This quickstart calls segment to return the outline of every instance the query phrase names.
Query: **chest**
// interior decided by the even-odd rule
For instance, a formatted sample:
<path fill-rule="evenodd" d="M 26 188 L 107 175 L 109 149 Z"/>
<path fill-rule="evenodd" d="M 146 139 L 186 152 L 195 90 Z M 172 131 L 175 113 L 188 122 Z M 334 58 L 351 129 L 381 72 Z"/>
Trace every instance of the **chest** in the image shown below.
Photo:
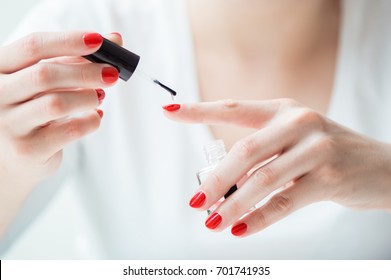
<path fill-rule="evenodd" d="M 212 59 L 204 60 L 202 56 L 198 57 L 198 79 L 201 101 L 211 101 L 228 99 L 241 100 L 263 100 L 285 98 L 289 98 L 294 99 L 302 104 L 323 114 L 327 113 L 333 89 L 334 82 L 335 62 L 335 56 L 331 55 L 326 57 L 322 57 L 315 61 L 297 69 L 290 68 L 285 68 L 274 65 L 265 66 L 260 63 L 256 64 L 250 63 L 239 64 L 225 59 L 216 58 Z M 238 140 L 255 131 L 254 130 L 242 127 L 224 126 L 212 126 L 210 128 L 215 138 L 224 140 L 227 146 L 230 147 Z"/>

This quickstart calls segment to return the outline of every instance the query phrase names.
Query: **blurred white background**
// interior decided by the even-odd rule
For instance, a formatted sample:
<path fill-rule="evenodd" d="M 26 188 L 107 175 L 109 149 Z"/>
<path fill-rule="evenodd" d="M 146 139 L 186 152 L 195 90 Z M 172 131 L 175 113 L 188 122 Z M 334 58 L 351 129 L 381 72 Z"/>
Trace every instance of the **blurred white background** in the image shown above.
<path fill-rule="evenodd" d="M 1 20 L 0 31 L 0 42 L 3 42 L 5 39 L 12 31 L 23 18 L 30 9 L 40 1 L 40 0 L 0 0 L 0 16 Z"/>
<path fill-rule="evenodd" d="M 65 259 L 94 258 L 99 257 L 95 246 L 91 246 L 91 231 L 88 235 L 88 221 L 83 214 L 83 210 L 78 200 L 71 182 L 68 182 L 56 195 L 43 212 L 12 246 L 10 250 L 4 255 L 0 257 L 2 259 Z M 0 45 L 4 44 L 3 43 L 33 6 L 40 2 L 40 0 L 0 0 L 0 16 L 1 20 L 0 31 Z"/>

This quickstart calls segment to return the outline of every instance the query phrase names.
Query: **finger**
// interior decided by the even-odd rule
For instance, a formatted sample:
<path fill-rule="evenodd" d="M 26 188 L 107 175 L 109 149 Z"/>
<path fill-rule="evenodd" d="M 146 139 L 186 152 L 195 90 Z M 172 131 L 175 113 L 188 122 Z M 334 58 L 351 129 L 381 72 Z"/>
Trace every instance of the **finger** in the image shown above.
<path fill-rule="evenodd" d="M 88 60 L 82 57 L 77 56 L 73 57 L 68 57 L 59 57 L 48 59 L 47 58 L 46 62 L 58 63 L 69 64 L 78 64 L 87 62 Z M 104 37 L 118 45 L 122 46 L 123 44 L 123 40 L 121 34 L 116 32 L 114 32 L 104 36 Z"/>
<path fill-rule="evenodd" d="M 123 45 L 123 39 L 121 34 L 117 32 L 113 32 L 111 33 L 104 36 L 104 37 L 118 45 L 121 46 Z"/>
<path fill-rule="evenodd" d="M 102 112 L 93 110 L 81 117 L 70 119 L 52 123 L 49 125 L 38 130 L 33 136 L 32 140 L 28 142 L 28 149 L 31 153 L 35 153 L 36 157 L 44 161 L 64 148 L 65 146 L 82 138 L 98 129 L 101 121 Z"/>
<path fill-rule="evenodd" d="M 19 136 L 28 134 L 35 128 L 46 124 L 51 121 L 57 120 L 74 114 L 88 111 L 98 107 L 104 95 L 104 91 L 100 89 L 95 90 L 91 89 L 81 89 L 83 90 L 65 91 L 47 93 L 30 101 L 15 107 L 10 113 L 8 120 L 9 123 L 15 123 L 19 124 L 11 127 L 14 129 L 13 133 Z"/>
<path fill-rule="evenodd" d="M 34 33 L 6 46 L 0 48 L 0 73 L 7 74 L 12 73 L 37 63 L 43 59 L 65 56 L 81 56 L 90 54 L 98 50 L 103 40 L 102 36 L 97 33 L 92 33 L 80 31 L 75 31 L 73 32 L 54 32 Z"/>
<path fill-rule="evenodd" d="M 312 160 L 304 153 L 299 152 L 297 148 L 293 148 L 272 161 L 256 170 L 244 184 L 241 188 L 224 201 L 214 212 L 217 213 L 222 217 L 222 221 L 216 229 L 222 230 L 237 220 L 258 203 L 278 189 L 288 183 L 300 177 L 309 172 L 314 164 Z"/>
<path fill-rule="evenodd" d="M 75 65 L 69 65 L 45 63 L 40 63 L 36 65 L 10 75 L 0 76 L 0 81 L 2 88 L 0 103 L 5 104 L 14 104 L 26 101 L 32 98 L 38 93 L 57 89 L 80 88 L 98 88 L 111 86 L 118 80 L 119 74 L 117 69 L 109 65 L 88 63 Z"/>
<path fill-rule="evenodd" d="M 221 101 L 187 104 L 182 104 L 179 110 L 170 112 L 166 110 L 165 115 L 172 120 L 187 123 L 198 123 L 218 125 L 225 124 L 235 125 L 253 128 L 260 128 L 276 114 L 281 104 L 281 100 L 255 101 L 242 101 L 225 100 Z"/>
<path fill-rule="evenodd" d="M 251 235 L 260 231 L 275 223 L 291 214 L 297 210 L 315 202 L 323 200 L 322 195 L 318 188 L 314 187 L 315 180 L 308 180 L 308 177 L 302 180 L 298 180 L 294 185 L 275 195 L 261 207 L 252 212 L 236 222 L 234 226 L 230 229 L 232 234 L 238 237 L 245 237 Z"/>
<path fill-rule="evenodd" d="M 50 59 L 45 60 L 45 62 L 49 63 L 66 64 L 82 64 L 87 62 L 89 61 L 82 57 L 78 57 L 77 56 L 73 57 L 58 57 Z"/>
<path fill-rule="evenodd" d="M 203 211 L 210 208 L 214 204 L 234 185 L 242 179 L 253 167 L 278 154 L 290 147 L 296 138 L 284 122 L 274 126 L 268 126 L 245 138 L 236 143 L 225 157 L 220 163 L 209 175 L 201 185 L 195 196 L 202 193 L 205 200 L 203 203 L 196 203 L 198 208 Z"/>

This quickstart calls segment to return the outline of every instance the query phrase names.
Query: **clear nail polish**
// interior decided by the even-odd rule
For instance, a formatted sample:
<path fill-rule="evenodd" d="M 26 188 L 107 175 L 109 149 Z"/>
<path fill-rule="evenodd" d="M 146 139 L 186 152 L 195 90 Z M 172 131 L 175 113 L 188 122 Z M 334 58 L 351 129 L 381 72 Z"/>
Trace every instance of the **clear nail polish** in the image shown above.
<path fill-rule="evenodd" d="M 225 157 L 226 153 L 225 145 L 223 140 L 216 140 L 204 146 L 204 151 L 208 165 L 196 173 L 197 178 L 200 185 L 215 168 L 224 157 Z M 217 203 L 207 210 L 208 215 L 214 211 L 222 202 L 237 190 L 237 186 L 235 185 L 230 188 L 230 189 Z"/>

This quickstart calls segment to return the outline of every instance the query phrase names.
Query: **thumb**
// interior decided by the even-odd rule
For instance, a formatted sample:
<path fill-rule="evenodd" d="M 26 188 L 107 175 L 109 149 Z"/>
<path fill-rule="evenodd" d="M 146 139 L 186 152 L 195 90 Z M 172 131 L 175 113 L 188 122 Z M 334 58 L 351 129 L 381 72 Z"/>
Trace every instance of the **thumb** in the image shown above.
<path fill-rule="evenodd" d="M 109 40 L 118 45 L 122 46 L 123 44 L 123 39 L 121 34 L 117 32 L 113 32 L 109 34 L 106 34 L 104 37 Z"/>

